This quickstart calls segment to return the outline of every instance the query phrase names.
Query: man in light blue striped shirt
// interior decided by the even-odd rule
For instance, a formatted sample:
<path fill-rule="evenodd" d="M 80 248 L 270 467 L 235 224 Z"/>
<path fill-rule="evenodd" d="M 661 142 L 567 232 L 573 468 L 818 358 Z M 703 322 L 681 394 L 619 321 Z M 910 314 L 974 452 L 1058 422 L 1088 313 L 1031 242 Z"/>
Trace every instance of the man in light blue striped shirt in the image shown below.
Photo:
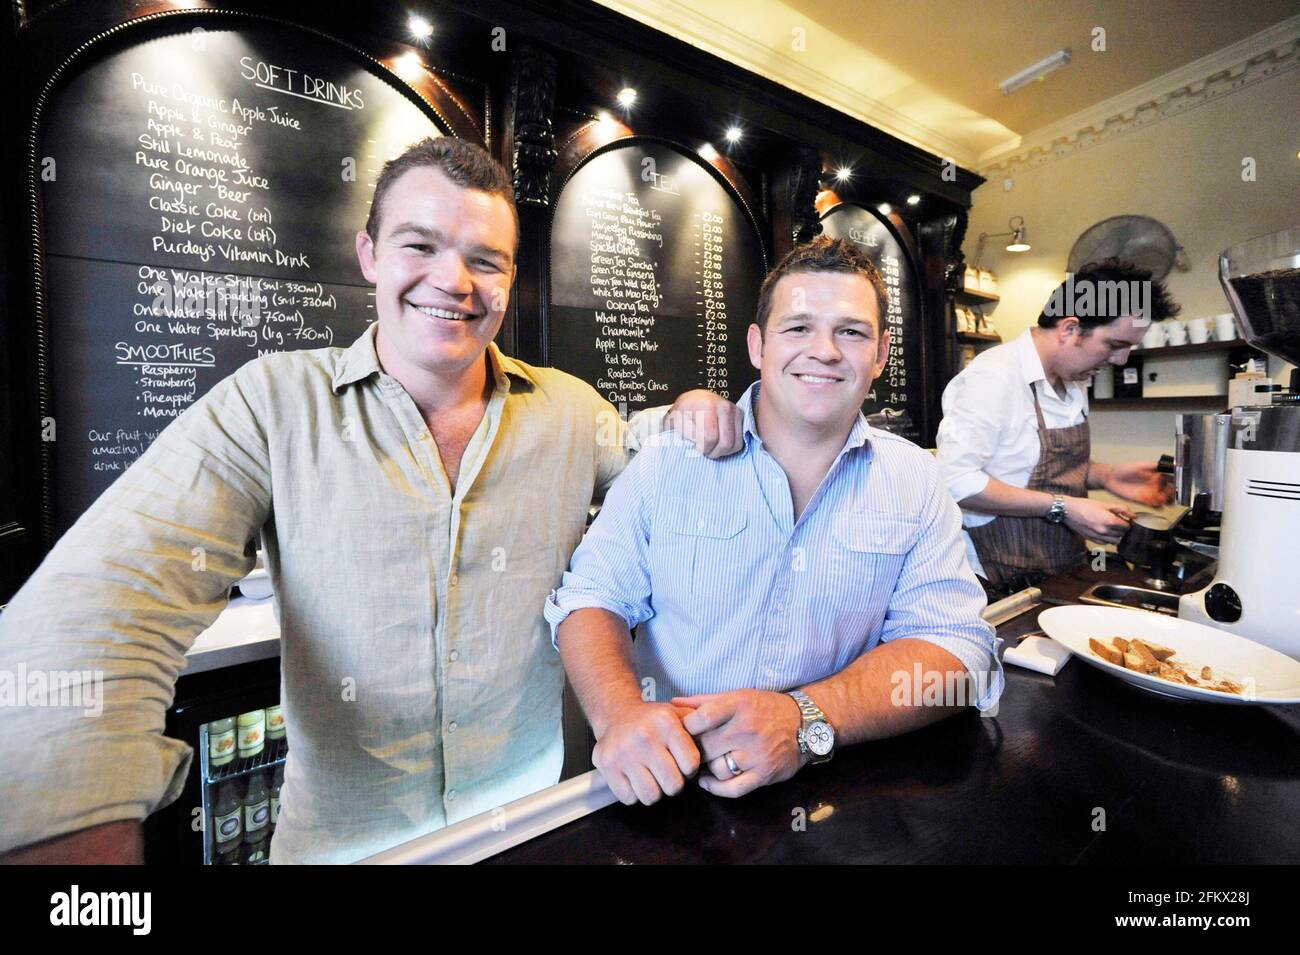
<path fill-rule="evenodd" d="M 765 280 L 747 344 L 761 379 L 742 397 L 744 450 L 730 458 L 708 461 L 671 431 L 650 442 L 618 480 L 545 610 L 566 669 L 598 739 L 592 760 L 620 801 L 651 803 L 678 792 L 693 774 L 710 793 L 736 797 L 830 758 L 834 746 L 909 732 L 973 702 L 982 712 L 994 706 L 1004 685 L 992 628 L 980 618 L 986 597 L 967 563 L 959 514 L 930 455 L 909 441 L 868 426 L 859 409 L 888 356 L 884 285 L 871 262 L 850 243 L 822 238 L 794 250 Z M 634 644 L 629 632 L 644 624 Z"/>

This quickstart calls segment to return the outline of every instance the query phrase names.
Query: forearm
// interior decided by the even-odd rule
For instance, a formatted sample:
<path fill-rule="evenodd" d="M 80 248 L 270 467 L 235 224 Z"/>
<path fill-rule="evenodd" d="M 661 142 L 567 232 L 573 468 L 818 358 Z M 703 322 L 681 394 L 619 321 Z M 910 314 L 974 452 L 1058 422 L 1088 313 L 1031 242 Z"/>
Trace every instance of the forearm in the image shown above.
<path fill-rule="evenodd" d="M 118 865 L 143 863 L 143 832 L 141 823 L 133 820 L 123 820 L 90 827 L 73 833 L 25 846 L 0 855 L 0 865 Z"/>
<path fill-rule="evenodd" d="M 964 665 L 950 652 L 926 640 L 903 638 L 878 646 L 835 675 L 803 688 L 821 708 L 835 728 L 838 746 L 901 735 L 939 720 L 963 708 L 972 695 L 968 693 L 970 677 Z M 922 691 L 935 680 L 944 688 L 941 705 L 915 705 L 917 700 L 928 699 L 933 696 Z M 923 686 L 914 689 L 918 662 Z M 961 694 L 951 698 L 947 688 L 962 687 Z"/>
<path fill-rule="evenodd" d="M 557 643 L 568 678 L 598 739 L 603 736 L 618 710 L 643 701 L 633 665 L 632 641 L 626 622 L 616 614 L 597 608 L 575 610 L 557 629 Z"/>
<path fill-rule="evenodd" d="M 984 489 L 959 501 L 961 508 L 984 513 L 1005 516 L 1042 517 L 1053 504 L 1053 496 L 1047 492 L 1016 487 L 989 476 L 988 482 Z"/>
<path fill-rule="evenodd" d="M 1096 461 L 1090 461 L 1086 481 L 1087 488 L 1092 490 L 1105 488 L 1113 469 L 1111 465 L 1107 465 Z"/>

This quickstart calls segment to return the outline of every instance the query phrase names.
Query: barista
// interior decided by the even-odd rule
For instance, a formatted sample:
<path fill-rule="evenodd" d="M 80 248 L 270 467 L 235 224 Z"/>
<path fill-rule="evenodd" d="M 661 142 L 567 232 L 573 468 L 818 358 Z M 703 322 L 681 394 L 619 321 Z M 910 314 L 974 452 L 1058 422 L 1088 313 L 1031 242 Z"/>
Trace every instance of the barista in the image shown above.
<path fill-rule="evenodd" d="M 962 508 L 969 562 L 991 591 L 1010 591 L 1074 567 L 1085 558 L 1084 538 L 1105 543 L 1117 543 L 1135 515 L 1126 505 L 1090 499 L 1087 491 L 1101 488 L 1125 500 L 1156 508 L 1172 501 L 1172 483 L 1150 461 L 1108 465 L 1092 460 L 1085 384 L 1088 375 L 1109 363 L 1122 366 L 1151 323 L 1178 314 L 1163 283 L 1152 280 L 1151 273 L 1122 260 L 1110 259 L 1085 266 L 1054 290 L 1034 326 L 1015 339 L 985 351 L 947 385 L 942 398 L 943 418 L 937 434 L 938 456 L 949 490 Z"/>

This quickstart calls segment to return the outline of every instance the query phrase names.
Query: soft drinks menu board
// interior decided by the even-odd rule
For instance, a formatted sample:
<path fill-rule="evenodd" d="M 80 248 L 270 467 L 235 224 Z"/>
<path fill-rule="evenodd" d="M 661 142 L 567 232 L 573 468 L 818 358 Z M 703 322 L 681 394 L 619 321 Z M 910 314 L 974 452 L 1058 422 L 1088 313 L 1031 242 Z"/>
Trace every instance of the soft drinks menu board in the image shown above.
<path fill-rule="evenodd" d="M 756 377 L 747 355 L 745 332 L 752 320 L 766 265 L 758 233 L 738 200 L 697 158 L 659 141 L 636 140 L 617 144 L 589 159 L 569 179 L 556 202 L 551 233 L 551 293 L 549 319 L 550 363 L 588 381 L 608 400 L 627 413 L 670 402 L 684 391 L 703 387 L 735 400 Z"/>
<path fill-rule="evenodd" d="M 919 440 L 923 418 L 920 293 L 917 278 L 904 248 L 879 214 L 865 207 L 846 203 L 833 207 L 822 219 L 823 232 L 832 238 L 849 239 L 865 252 L 880 272 L 888 293 L 888 313 L 885 317 L 891 340 L 890 355 L 887 365 L 868 396 L 868 413 L 879 415 L 887 428 L 912 440 Z"/>
<path fill-rule="evenodd" d="M 245 361 L 269 352 L 350 344 L 374 318 L 373 295 L 356 262 L 353 237 L 364 224 L 381 164 L 418 139 L 441 134 L 433 122 L 412 100 L 363 67 L 347 51 L 309 33 L 268 25 L 230 30 L 209 29 L 159 37 L 101 57 L 57 90 L 46 117 L 40 151 L 53 410 L 56 531 L 61 533 L 133 462 L 172 419 Z"/>

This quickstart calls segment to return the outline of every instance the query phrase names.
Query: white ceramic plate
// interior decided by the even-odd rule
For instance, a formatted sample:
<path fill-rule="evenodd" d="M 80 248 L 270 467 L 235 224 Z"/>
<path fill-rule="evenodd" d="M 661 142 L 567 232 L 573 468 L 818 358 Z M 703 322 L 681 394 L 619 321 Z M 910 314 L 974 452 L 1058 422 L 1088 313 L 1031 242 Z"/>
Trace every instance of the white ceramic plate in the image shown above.
<path fill-rule="evenodd" d="M 1160 695 L 1179 699 L 1233 704 L 1300 704 L 1300 662 L 1278 651 L 1234 634 L 1190 621 L 1141 610 L 1091 606 L 1073 605 L 1050 608 L 1039 615 L 1039 624 L 1046 633 L 1086 663 L 1109 672 L 1138 687 Z M 1109 663 L 1090 651 L 1088 641 L 1091 637 L 1108 646 L 1113 636 L 1147 640 L 1175 650 L 1174 658 L 1194 674 L 1208 664 L 1217 679 L 1229 678 L 1247 687 L 1240 695 L 1175 683 Z"/>

